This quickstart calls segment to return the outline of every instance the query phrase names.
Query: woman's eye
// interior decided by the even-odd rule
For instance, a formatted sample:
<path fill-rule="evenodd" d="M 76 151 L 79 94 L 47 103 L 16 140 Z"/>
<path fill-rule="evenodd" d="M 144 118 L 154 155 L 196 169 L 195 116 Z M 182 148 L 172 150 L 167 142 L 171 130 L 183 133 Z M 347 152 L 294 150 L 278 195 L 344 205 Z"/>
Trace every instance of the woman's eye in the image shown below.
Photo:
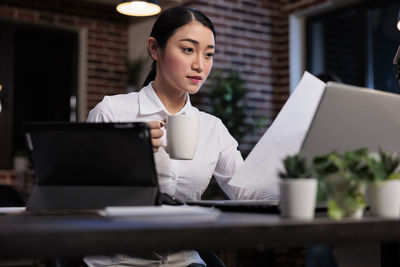
<path fill-rule="evenodd" d="M 206 58 L 212 58 L 214 55 L 214 53 L 207 53 L 206 56 Z"/>
<path fill-rule="evenodd" d="M 183 51 L 187 53 L 192 53 L 193 51 L 193 49 L 191 48 L 183 48 Z"/>

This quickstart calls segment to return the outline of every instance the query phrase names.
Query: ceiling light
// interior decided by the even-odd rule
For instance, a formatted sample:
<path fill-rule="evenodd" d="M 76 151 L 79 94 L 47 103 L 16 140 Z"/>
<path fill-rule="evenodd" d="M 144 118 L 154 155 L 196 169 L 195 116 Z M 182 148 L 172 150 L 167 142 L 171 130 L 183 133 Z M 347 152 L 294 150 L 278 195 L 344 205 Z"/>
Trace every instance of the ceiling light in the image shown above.
<path fill-rule="evenodd" d="M 400 32 L 400 10 L 398 15 L 397 22 L 397 27 Z"/>
<path fill-rule="evenodd" d="M 158 5 L 157 1 L 121 1 L 121 2 L 116 8 L 118 12 L 125 15 L 134 16 L 151 16 L 160 13 L 161 9 L 162 8 Z"/>

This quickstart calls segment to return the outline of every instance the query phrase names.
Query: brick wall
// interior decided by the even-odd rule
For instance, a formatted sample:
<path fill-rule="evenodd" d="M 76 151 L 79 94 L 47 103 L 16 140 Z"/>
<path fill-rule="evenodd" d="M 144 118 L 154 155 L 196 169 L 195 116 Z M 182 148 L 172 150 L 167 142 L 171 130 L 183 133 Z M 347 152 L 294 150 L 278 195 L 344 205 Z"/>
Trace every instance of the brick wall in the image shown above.
<path fill-rule="evenodd" d="M 288 67 L 287 18 L 281 13 L 281 5 L 279 1 L 242 0 L 219 0 L 213 1 L 200 0 L 191 2 L 187 4 L 204 12 L 213 22 L 217 31 L 216 52 L 214 60 L 214 69 L 228 71 L 232 69 L 239 71 L 241 78 L 246 81 L 247 97 L 246 101 L 248 108 L 247 112 L 248 116 L 254 119 L 265 117 L 272 119 L 276 116 L 288 95 L 289 78 Z M 209 102 L 207 94 L 209 88 L 205 85 L 199 94 L 195 96 L 193 102 L 197 104 L 203 109 L 208 110 L 207 103 Z M 241 147 L 242 151 L 248 151 L 258 140 L 266 128 L 266 126 L 253 135 L 247 137 Z"/>
<path fill-rule="evenodd" d="M 79 0 L 69 1 L 71 0 L 0 0 L 0 19 L 6 21 L 41 24 L 47 26 L 75 29 L 77 32 L 82 29 L 87 29 L 87 75 L 86 79 L 87 95 L 87 110 L 91 109 L 107 94 L 125 93 L 126 69 L 126 62 L 128 50 L 127 41 L 128 18 L 117 13 L 112 6 L 99 3 L 95 4 Z"/>
<path fill-rule="evenodd" d="M 202 0 L 188 1 L 187 5 L 198 9 L 205 13 L 213 22 L 216 28 L 217 36 L 217 52 L 214 59 L 214 69 L 227 71 L 231 69 L 239 70 L 242 78 L 246 81 L 247 97 L 246 101 L 248 108 L 247 112 L 248 116 L 256 120 L 263 116 L 268 118 L 268 123 L 252 135 L 248 136 L 240 147 L 244 154 L 249 152 L 279 112 L 289 95 L 289 15 L 294 12 L 326 2 L 326 0 L 218 0 L 212 1 Z M 209 88 L 205 85 L 199 94 L 193 97 L 193 102 L 205 110 L 209 110 L 208 103 L 209 103 L 208 94 Z"/>

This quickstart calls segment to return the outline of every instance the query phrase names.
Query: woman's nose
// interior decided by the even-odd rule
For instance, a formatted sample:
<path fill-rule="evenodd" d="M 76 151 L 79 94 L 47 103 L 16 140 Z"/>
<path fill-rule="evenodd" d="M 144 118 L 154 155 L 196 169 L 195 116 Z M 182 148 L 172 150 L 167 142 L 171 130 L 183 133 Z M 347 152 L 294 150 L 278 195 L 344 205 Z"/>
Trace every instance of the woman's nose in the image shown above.
<path fill-rule="evenodd" d="M 203 63 L 204 64 L 202 59 L 201 56 L 196 56 L 192 64 L 192 68 L 197 71 L 200 72 L 202 72 L 204 69 Z"/>

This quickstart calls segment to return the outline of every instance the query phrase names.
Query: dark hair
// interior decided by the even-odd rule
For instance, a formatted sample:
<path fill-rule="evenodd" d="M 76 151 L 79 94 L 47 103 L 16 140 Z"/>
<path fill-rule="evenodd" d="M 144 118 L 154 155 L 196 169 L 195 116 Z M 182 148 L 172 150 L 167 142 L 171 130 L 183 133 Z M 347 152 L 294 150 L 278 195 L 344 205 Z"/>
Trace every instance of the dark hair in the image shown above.
<path fill-rule="evenodd" d="M 199 11 L 195 9 L 181 6 L 182 7 L 175 7 L 165 10 L 158 18 L 153 26 L 150 36 L 156 39 L 158 46 L 162 49 L 164 49 L 166 45 L 168 40 L 174 33 L 177 29 L 193 21 L 197 21 L 199 22 L 208 28 L 213 32 L 215 39 L 216 35 L 214 25 L 208 17 Z M 152 68 L 145 81 L 143 85 L 144 87 L 150 82 L 154 80 L 156 75 L 156 63 L 157 62 L 153 61 Z"/>

